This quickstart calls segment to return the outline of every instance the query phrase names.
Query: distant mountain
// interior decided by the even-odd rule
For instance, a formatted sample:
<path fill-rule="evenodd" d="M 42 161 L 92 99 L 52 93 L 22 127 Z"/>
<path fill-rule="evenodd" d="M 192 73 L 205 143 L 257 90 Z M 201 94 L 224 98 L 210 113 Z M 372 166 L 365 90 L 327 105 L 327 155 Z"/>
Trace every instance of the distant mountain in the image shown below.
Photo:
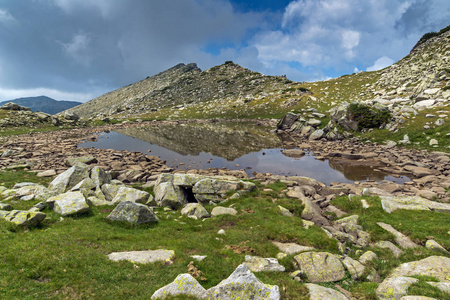
<path fill-rule="evenodd" d="M 56 114 L 60 112 L 76 106 L 82 104 L 81 102 L 69 101 L 60 101 L 44 96 L 39 96 L 37 97 L 27 97 L 10 100 L 0 102 L 0 106 L 1 106 L 9 102 L 13 102 L 22 106 L 29 107 L 34 112 L 38 111 L 50 114 Z"/>

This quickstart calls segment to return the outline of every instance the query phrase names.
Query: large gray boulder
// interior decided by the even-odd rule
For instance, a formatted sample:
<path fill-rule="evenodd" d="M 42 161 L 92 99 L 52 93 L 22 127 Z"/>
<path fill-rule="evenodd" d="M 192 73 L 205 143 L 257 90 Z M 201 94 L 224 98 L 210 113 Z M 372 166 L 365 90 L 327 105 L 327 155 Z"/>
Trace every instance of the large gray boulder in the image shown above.
<path fill-rule="evenodd" d="M 403 264 L 398 267 L 391 272 L 390 277 L 411 276 L 416 276 L 425 275 L 433 277 L 442 282 L 450 282 L 450 258 L 443 256 L 431 256 L 424 259 Z"/>
<path fill-rule="evenodd" d="M 206 178 L 199 181 L 194 185 L 192 190 L 196 199 L 201 203 L 216 202 L 221 202 L 225 196 L 228 191 L 253 191 L 256 187 L 253 183 L 240 181 L 234 181 L 225 179 L 210 177 L 212 178 Z"/>
<path fill-rule="evenodd" d="M 120 186 L 115 196 L 112 200 L 112 203 L 116 203 L 128 201 L 131 202 L 146 204 L 150 196 L 151 195 L 147 192 L 136 189 L 123 186 Z"/>
<path fill-rule="evenodd" d="M 47 200 L 48 203 L 53 203 L 53 208 L 55 212 L 60 214 L 63 216 L 70 216 L 70 215 L 86 213 L 89 209 L 89 205 L 88 205 L 84 196 L 81 192 L 77 191 L 78 192 L 69 192 L 52 197 Z"/>
<path fill-rule="evenodd" d="M 380 196 L 381 200 L 382 207 L 386 212 L 391 213 L 396 210 L 400 209 L 411 210 L 431 210 L 446 213 L 450 213 L 450 204 L 437 202 L 428 200 L 423 198 L 419 196 Z"/>
<path fill-rule="evenodd" d="M 101 168 L 97 166 L 96 166 L 91 170 L 91 174 L 90 177 L 93 181 L 96 187 L 100 187 L 105 184 L 109 184 L 110 183 L 112 179 L 110 174 Z"/>
<path fill-rule="evenodd" d="M 155 196 L 155 200 L 158 206 L 166 207 L 170 207 L 173 209 L 177 209 L 183 206 L 188 203 L 188 197 L 186 192 L 183 188 L 179 186 L 175 186 L 170 182 L 162 182 L 156 186 L 154 190 Z"/>
<path fill-rule="evenodd" d="M 105 184 L 101 186 L 101 190 L 104 195 L 106 200 L 108 201 L 112 201 L 114 199 L 118 192 L 121 186 L 120 185 L 112 184 Z"/>
<path fill-rule="evenodd" d="M 296 255 L 294 259 L 300 271 L 305 274 L 309 281 L 313 283 L 328 282 L 332 282 L 340 280 L 345 277 L 345 271 L 343 266 L 338 256 L 336 255 L 325 252 L 306 252 Z"/>
<path fill-rule="evenodd" d="M 214 287 L 210 288 L 207 292 L 208 299 L 226 300 L 231 299 L 250 300 L 271 300 L 280 299 L 280 294 L 278 286 L 272 286 L 262 283 L 244 264 L 240 264 L 237 268 L 228 278 L 224 280 Z"/>
<path fill-rule="evenodd" d="M 107 218 L 112 221 L 121 221 L 130 223 L 134 224 L 157 223 L 158 219 L 152 210 L 146 206 L 146 205 L 129 201 L 120 202 L 115 208 L 108 216 Z"/>
<path fill-rule="evenodd" d="M 277 129 L 283 130 L 287 130 L 291 128 L 298 119 L 299 117 L 298 115 L 290 112 L 288 112 L 282 119 L 278 125 L 277 124 Z"/>
<path fill-rule="evenodd" d="M 186 273 L 178 275 L 175 280 L 171 283 L 159 289 L 152 295 L 151 299 L 165 299 L 169 297 L 181 296 L 189 296 L 194 297 L 198 299 L 207 299 L 206 291 L 195 278 L 190 275 Z"/>
<path fill-rule="evenodd" d="M 89 176 L 89 166 L 85 165 L 79 164 L 70 168 L 56 177 L 49 185 L 49 190 L 54 192 L 58 194 L 63 193 L 71 189 L 81 181 Z"/>
<path fill-rule="evenodd" d="M 376 294 L 379 300 L 394 300 L 401 299 L 401 297 L 406 295 L 409 287 L 413 284 L 418 282 L 419 280 L 415 278 L 409 277 L 388 277 L 379 285 L 376 291 Z"/>

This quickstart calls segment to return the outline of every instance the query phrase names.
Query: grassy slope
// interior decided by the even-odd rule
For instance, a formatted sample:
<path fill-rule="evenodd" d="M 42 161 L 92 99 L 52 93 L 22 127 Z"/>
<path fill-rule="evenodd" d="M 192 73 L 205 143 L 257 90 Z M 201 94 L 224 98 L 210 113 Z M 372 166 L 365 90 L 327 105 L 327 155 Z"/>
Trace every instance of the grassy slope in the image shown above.
<path fill-rule="evenodd" d="M 273 191 L 263 192 L 260 186 L 258 191 L 235 200 L 225 201 L 224 206 L 232 206 L 239 211 L 238 216 L 221 216 L 203 221 L 198 221 L 180 216 L 179 212 L 165 212 L 159 208 L 155 210 L 160 218 L 159 224 L 147 226 L 132 226 L 110 222 L 105 219 L 112 207 L 97 207 L 85 216 L 68 217 L 63 220 L 54 212 L 47 210 L 48 218 L 41 227 L 28 229 L 17 228 L 0 221 L 0 299 L 148 299 L 154 291 L 172 281 L 178 274 L 187 272 L 187 265 L 192 259 L 189 255 L 208 255 L 203 262 L 194 262 L 208 280 L 200 282 L 206 288 L 212 287 L 230 275 L 237 266 L 243 262 L 246 254 L 268 257 L 275 257 L 279 250 L 270 241 L 296 242 L 303 245 L 312 246 L 321 251 L 338 253 L 336 241 L 328 238 L 320 228 L 314 227 L 305 230 L 299 217 L 303 208 L 297 200 L 283 196 L 284 184 L 277 183 L 269 186 Z M 450 250 L 450 243 L 445 234 L 449 229 L 448 215 L 429 212 L 397 212 L 390 214 L 383 212 L 377 198 L 365 198 L 374 206 L 364 211 L 358 201 L 349 202 L 347 196 L 334 200 L 334 204 L 352 214 L 361 214 L 360 224 L 377 239 L 392 240 L 392 236 L 382 231 L 375 223 L 381 221 L 388 223 L 412 237 L 414 241 L 423 245 L 430 234 L 445 247 Z M 161 263 L 139 266 L 129 262 L 110 262 L 105 255 L 117 251 L 146 250 L 159 248 L 175 250 L 176 256 L 173 265 L 166 266 Z M 293 270 L 292 255 L 280 261 L 288 270 L 284 273 L 256 273 L 257 277 L 266 283 L 279 285 L 284 299 L 308 299 L 306 288 L 289 277 L 288 272 Z M 374 250 L 381 260 L 373 264 L 383 278 L 400 263 L 441 254 L 421 248 L 408 251 L 399 259 L 394 259 L 386 251 Z M 336 284 L 352 291 L 360 299 L 374 299 L 376 284 L 351 280 L 349 276 Z M 249 246 L 254 253 L 235 253 L 226 246 Z M 277 204 L 288 208 L 297 216 L 292 218 L 281 216 Z M 423 284 L 413 287 L 425 295 L 436 296 L 436 290 L 423 290 Z M 32 202 L 14 202 L 15 209 L 26 209 L 33 206 Z M 218 229 L 224 229 L 227 235 L 217 235 Z M 324 286 L 334 287 L 333 283 Z"/>

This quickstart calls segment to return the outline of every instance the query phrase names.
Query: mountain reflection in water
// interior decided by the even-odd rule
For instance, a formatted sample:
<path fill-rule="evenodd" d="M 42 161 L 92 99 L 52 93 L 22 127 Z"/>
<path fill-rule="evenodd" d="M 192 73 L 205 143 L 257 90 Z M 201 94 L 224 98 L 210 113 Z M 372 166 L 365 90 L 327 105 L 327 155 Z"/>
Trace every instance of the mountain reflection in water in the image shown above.
<path fill-rule="evenodd" d="M 328 185 L 332 182 L 348 182 L 370 180 L 380 181 L 387 178 L 387 174 L 366 166 L 359 166 L 340 161 L 316 160 L 310 151 L 300 158 L 293 158 L 282 155 L 282 137 L 270 132 L 269 128 L 249 123 L 214 123 L 212 124 L 200 124 L 164 125 L 121 129 L 116 132 L 104 133 L 100 136 L 97 142 L 88 142 L 78 145 L 84 148 L 92 147 L 104 149 L 112 149 L 146 153 L 157 156 L 166 161 L 166 165 L 175 169 L 183 170 L 216 168 L 243 169 L 250 175 L 254 172 L 293 176 L 304 176 L 313 178 Z M 403 182 L 408 179 L 389 177 L 390 181 Z"/>

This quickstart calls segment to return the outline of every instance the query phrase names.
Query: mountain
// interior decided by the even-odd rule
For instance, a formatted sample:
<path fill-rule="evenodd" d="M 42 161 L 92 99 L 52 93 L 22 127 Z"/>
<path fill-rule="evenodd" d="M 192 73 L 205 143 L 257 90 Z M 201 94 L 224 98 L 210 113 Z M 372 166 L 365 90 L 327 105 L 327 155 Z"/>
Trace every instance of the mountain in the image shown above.
<path fill-rule="evenodd" d="M 50 114 L 56 114 L 60 112 L 76 106 L 82 104 L 81 102 L 69 101 L 60 101 L 44 96 L 39 96 L 37 97 L 27 97 L 10 100 L 0 102 L 0 106 L 1 106 L 7 103 L 12 102 L 22 106 L 29 107 L 34 112 L 39 111 Z"/>
<path fill-rule="evenodd" d="M 222 65 L 203 71 L 194 63 L 177 65 L 161 73 L 138 82 L 108 93 L 69 110 L 84 118 L 115 115 L 120 116 L 141 115 L 159 111 L 163 112 L 169 109 L 189 109 L 200 114 L 208 110 L 207 104 L 212 103 L 215 109 L 220 109 L 221 104 L 234 100 L 234 105 L 246 104 L 255 99 L 269 98 L 288 88 L 292 82 L 283 76 L 267 76 L 244 68 L 228 60 Z M 292 89 L 289 93 L 300 95 L 297 91 Z"/>

